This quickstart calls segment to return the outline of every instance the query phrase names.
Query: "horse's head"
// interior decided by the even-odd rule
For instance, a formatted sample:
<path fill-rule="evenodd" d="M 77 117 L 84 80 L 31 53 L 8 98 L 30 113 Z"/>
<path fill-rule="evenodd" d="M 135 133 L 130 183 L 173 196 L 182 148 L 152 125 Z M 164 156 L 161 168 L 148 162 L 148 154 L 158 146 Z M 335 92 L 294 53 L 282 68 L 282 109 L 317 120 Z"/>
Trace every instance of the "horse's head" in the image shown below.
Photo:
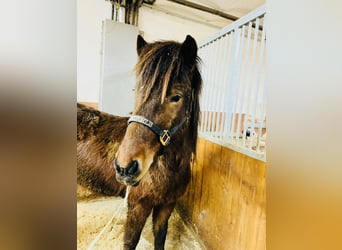
<path fill-rule="evenodd" d="M 153 162 L 162 150 L 167 150 L 167 147 L 179 146 L 181 145 L 173 145 L 177 138 L 191 138 L 194 140 L 190 147 L 196 147 L 197 129 L 199 110 L 198 97 L 201 86 L 201 78 L 197 66 L 197 46 L 195 41 L 192 37 L 188 35 L 183 43 L 179 43 L 171 41 L 148 43 L 139 35 L 137 41 L 138 62 L 135 68 L 136 73 L 135 102 L 135 107 L 124 137 L 118 150 L 115 158 L 114 165 L 117 172 L 116 176 L 119 181 L 127 185 L 137 185 L 139 182 L 148 171 Z"/>

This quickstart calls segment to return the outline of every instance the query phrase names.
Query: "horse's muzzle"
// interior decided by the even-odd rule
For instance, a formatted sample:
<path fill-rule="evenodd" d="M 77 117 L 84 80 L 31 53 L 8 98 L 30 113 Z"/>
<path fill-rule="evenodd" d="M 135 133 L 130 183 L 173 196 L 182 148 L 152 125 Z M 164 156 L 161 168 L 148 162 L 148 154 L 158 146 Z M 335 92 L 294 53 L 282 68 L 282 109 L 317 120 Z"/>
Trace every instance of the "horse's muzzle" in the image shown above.
<path fill-rule="evenodd" d="M 130 162 L 127 166 L 120 166 L 117 160 L 115 158 L 114 165 L 116 172 L 116 179 L 120 182 L 126 185 L 136 186 L 138 183 L 138 181 L 136 181 L 136 177 L 140 174 L 139 165 L 138 161 L 134 160 Z"/>

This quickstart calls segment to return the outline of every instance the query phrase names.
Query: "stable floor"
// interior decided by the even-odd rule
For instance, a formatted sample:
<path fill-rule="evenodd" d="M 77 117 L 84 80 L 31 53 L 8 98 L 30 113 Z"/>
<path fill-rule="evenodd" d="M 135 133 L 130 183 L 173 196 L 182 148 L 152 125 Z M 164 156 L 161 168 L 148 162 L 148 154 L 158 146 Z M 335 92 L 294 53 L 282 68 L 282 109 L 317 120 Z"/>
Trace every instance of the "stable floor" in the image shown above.
<path fill-rule="evenodd" d="M 109 225 L 95 244 L 94 243 L 92 249 L 122 249 L 122 242 L 127 208 L 126 207 L 124 199 L 115 197 L 104 197 L 91 195 L 85 196 L 80 196 L 78 191 L 77 214 L 77 250 L 86 249 L 91 245 L 93 241 L 105 227 L 108 222 L 111 221 Z M 169 227 L 166 242 L 165 249 L 200 250 L 205 249 L 200 243 L 195 233 L 190 229 L 186 225 L 176 210 L 175 209 L 169 221 Z M 153 245 L 152 220 L 150 215 L 143 230 L 142 235 L 138 244 L 137 250 L 153 249 Z"/>

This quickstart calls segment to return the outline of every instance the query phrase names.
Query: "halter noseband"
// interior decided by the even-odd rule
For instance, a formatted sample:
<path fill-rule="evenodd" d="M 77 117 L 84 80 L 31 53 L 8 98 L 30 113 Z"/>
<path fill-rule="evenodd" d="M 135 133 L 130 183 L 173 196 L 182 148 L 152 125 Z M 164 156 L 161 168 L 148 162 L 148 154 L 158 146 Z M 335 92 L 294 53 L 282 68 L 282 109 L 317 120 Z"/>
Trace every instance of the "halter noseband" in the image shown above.
<path fill-rule="evenodd" d="M 171 137 L 183 124 L 186 120 L 188 118 L 184 118 L 181 123 L 172 128 L 168 130 L 164 130 L 162 129 L 157 125 L 151 121 L 141 116 L 137 115 L 133 115 L 129 118 L 128 123 L 129 124 L 133 122 L 139 123 L 144 125 L 151 129 L 152 131 L 158 135 L 161 143 L 164 147 L 168 145 L 169 145 L 170 141 L 171 141 Z"/>

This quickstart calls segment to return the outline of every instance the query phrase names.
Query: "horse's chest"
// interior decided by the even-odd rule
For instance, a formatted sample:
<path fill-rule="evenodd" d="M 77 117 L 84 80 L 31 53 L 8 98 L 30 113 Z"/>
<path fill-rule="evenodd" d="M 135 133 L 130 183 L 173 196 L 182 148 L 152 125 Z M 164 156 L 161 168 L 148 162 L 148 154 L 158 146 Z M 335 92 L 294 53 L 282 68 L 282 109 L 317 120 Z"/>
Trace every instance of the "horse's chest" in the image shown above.
<path fill-rule="evenodd" d="M 155 162 L 150 168 L 148 172 L 144 177 L 141 182 L 138 186 L 133 188 L 134 196 L 133 194 L 132 199 L 136 201 L 141 200 L 149 200 L 149 202 L 156 205 L 174 202 L 184 193 L 190 177 L 190 170 L 188 165 L 183 165 L 181 164 L 172 166 L 168 165 L 164 162 Z"/>
<path fill-rule="evenodd" d="M 189 180 L 190 172 L 186 167 L 178 166 L 178 169 L 173 169 L 166 165 L 162 167 L 157 168 L 150 172 L 150 182 L 152 189 L 156 196 L 169 198 L 174 197 L 175 200 L 181 195 L 182 195 Z"/>

